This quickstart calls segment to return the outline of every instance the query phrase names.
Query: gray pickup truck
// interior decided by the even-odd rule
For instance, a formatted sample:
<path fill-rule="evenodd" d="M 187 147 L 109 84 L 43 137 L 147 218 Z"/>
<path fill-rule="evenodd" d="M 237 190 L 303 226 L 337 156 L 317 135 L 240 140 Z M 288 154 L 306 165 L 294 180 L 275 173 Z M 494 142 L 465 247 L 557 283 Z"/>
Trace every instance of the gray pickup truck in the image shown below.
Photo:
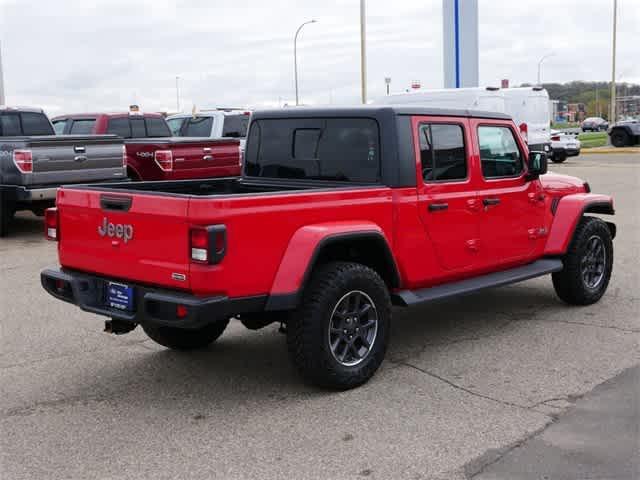
<path fill-rule="evenodd" d="M 640 120 L 636 119 L 634 120 L 627 120 L 618 122 L 610 128 L 608 132 L 610 137 L 611 143 L 616 147 L 634 146 L 640 144 Z"/>
<path fill-rule="evenodd" d="M 54 205 L 57 187 L 66 184 L 111 181 L 126 178 L 124 148 L 122 139 L 114 135 L 70 135 L 56 136 L 50 121 L 41 109 L 23 108 L 13 108 L 0 106 L 0 237 L 6 235 L 15 212 L 21 210 L 31 210 L 37 215 L 42 215 L 45 208 Z"/>

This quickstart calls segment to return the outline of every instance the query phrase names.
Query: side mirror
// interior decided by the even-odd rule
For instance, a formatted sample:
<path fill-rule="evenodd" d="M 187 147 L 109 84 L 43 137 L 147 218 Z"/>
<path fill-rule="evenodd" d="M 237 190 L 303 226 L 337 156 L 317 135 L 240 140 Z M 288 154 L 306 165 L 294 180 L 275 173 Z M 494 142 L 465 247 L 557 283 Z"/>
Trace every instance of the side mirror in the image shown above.
<path fill-rule="evenodd" d="M 541 175 L 547 173 L 548 162 L 547 153 L 540 151 L 533 151 L 529 153 L 528 164 L 528 175 L 529 179 L 533 179 L 537 178 Z"/>

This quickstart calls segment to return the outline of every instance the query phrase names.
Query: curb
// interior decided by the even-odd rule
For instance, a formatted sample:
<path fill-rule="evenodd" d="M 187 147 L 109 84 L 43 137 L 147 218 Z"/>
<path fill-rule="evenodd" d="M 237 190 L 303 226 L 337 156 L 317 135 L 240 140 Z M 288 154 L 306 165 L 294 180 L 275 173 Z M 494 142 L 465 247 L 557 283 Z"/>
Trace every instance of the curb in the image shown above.
<path fill-rule="evenodd" d="M 636 147 L 607 148 L 596 147 L 592 148 L 582 148 L 580 154 L 615 154 L 632 153 L 636 153 L 640 154 L 640 148 Z"/>

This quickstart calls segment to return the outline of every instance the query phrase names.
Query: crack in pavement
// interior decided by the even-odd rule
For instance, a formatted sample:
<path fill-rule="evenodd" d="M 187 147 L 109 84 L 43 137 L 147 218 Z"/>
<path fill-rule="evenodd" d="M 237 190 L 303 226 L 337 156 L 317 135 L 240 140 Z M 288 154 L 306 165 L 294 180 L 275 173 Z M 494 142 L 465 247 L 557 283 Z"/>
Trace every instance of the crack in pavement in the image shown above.
<path fill-rule="evenodd" d="M 401 361 L 391 361 L 391 363 L 395 363 L 418 371 L 441 381 L 454 388 L 474 396 L 495 402 L 503 405 L 531 411 L 529 406 L 522 405 L 516 403 L 498 399 L 469 389 L 453 382 L 444 377 L 441 376 L 422 368 L 407 362 Z"/>

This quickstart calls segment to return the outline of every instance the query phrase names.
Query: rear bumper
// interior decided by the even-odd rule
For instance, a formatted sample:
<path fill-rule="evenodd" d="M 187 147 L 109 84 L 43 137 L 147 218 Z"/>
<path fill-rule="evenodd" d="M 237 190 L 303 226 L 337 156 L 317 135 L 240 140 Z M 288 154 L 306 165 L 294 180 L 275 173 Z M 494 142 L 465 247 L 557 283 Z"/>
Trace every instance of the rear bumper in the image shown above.
<path fill-rule="evenodd" d="M 2 191 L 4 199 L 16 202 L 27 203 L 39 201 L 54 201 L 56 197 L 58 187 L 28 188 L 30 187 L 11 185 L 2 185 L 0 188 Z"/>
<path fill-rule="evenodd" d="M 41 284 L 46 291 L 56 298 L 76 305 L 85 311 L 135 324 L 148 324 L 181 328 L 200 328 L 221 318 L 226 318 L 236 315 L 263 311 L 267 300 L 267 296 L 244 297 L 231 299 L 225 296 L 201 297 L 179 292 L 159 289 L 127 282 L 134 290 L 133 312 L 123 311 L 109 307 L 106 302 L 106 295 L 109 279 L 69 270 L 54 268 L 41 271 Z M 187 314 L 183 318 L 177 318 L 177 305 L 186 306 Z"/>

